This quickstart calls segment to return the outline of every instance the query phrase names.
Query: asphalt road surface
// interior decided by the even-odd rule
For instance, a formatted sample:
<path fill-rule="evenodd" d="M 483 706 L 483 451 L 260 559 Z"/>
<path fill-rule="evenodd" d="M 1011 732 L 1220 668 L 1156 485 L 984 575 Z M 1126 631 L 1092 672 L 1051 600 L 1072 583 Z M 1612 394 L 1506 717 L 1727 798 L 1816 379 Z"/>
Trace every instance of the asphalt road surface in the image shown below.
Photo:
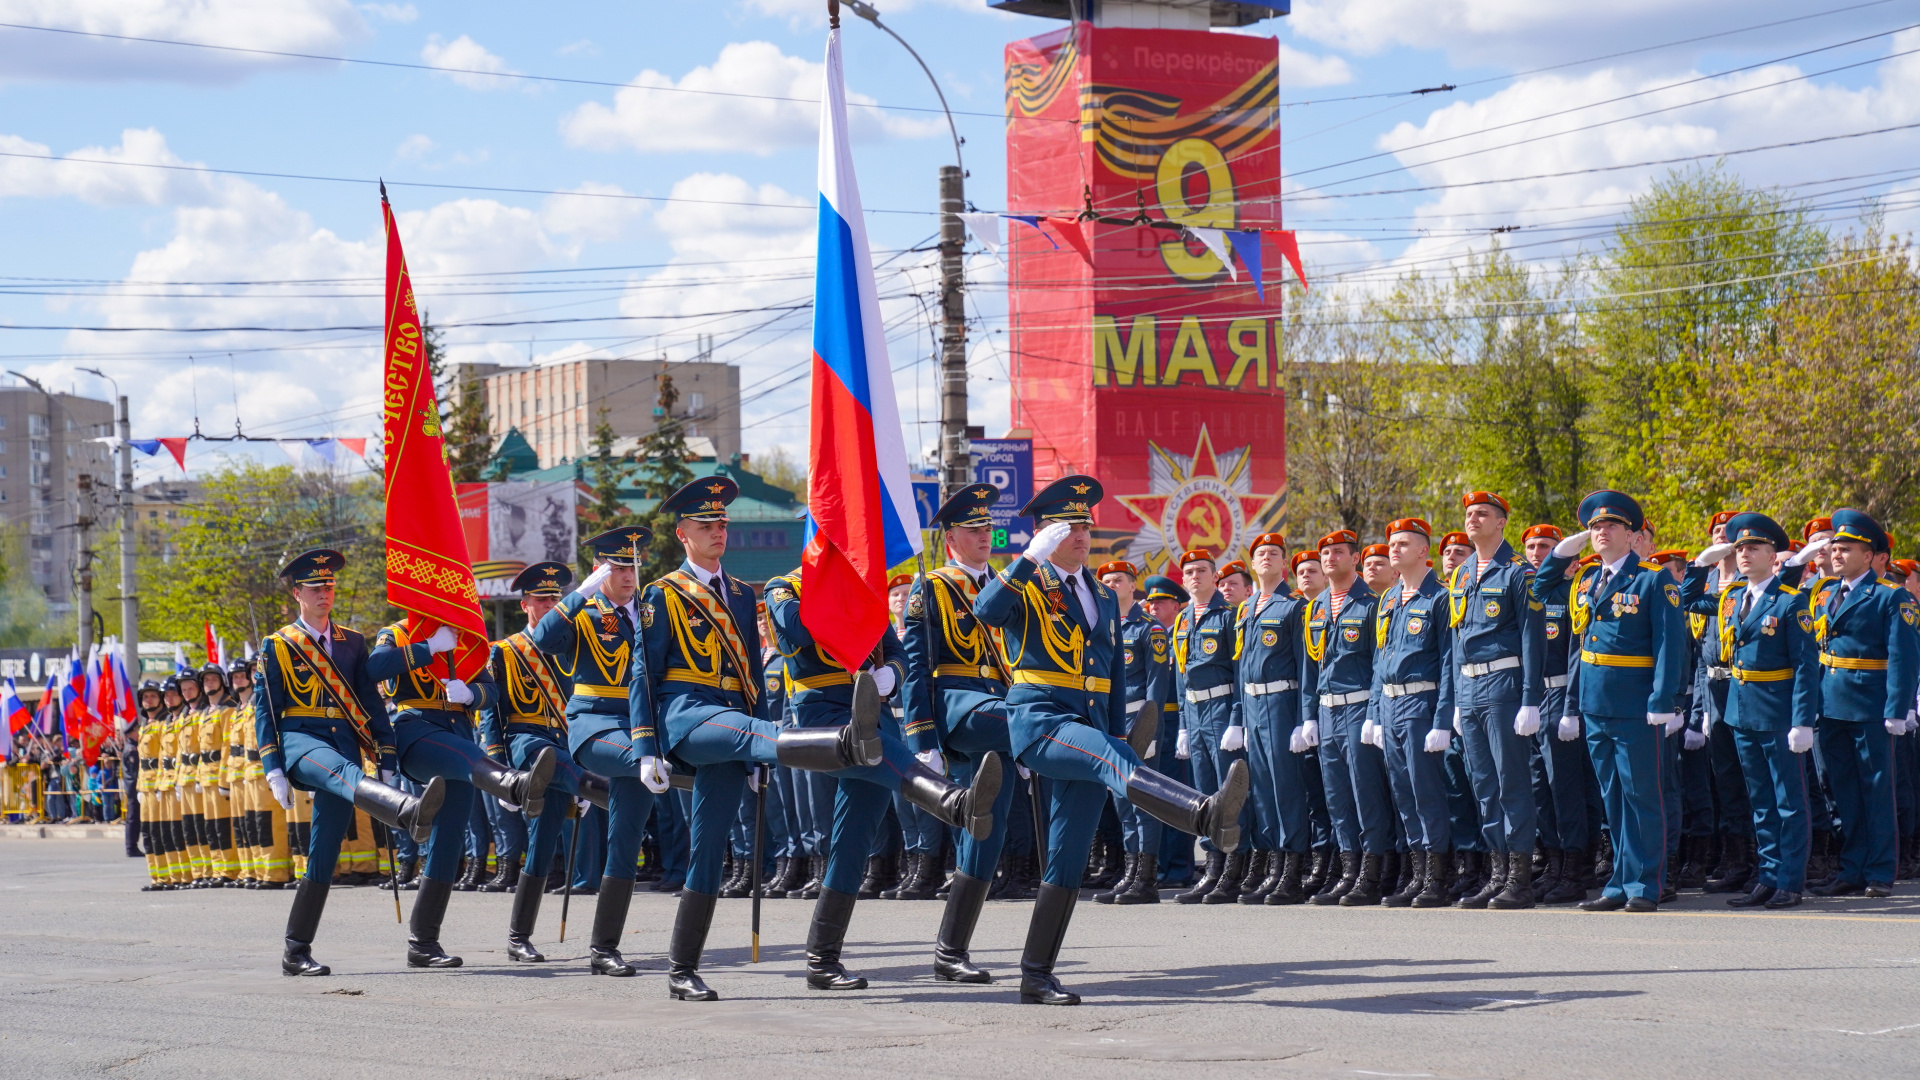
<path fill-rule="evenodd" d="M 1079 907 L 1057 973 L 1087 1000 L 1080 1008 L 1019 1006 L 1015 986 L 1029 903 L 989 903 L 973 954 L 1002 978 L 995 986 L 963 987 L 933 981 L 928 967 L 939 903 L 867 901 L 856 912 L 845 958 L 873 987 L 835 995 L 806 989 L 802 948 L 810 903 L 766 900 L 761 963 L 748 964 L 748 901 L 721 902 L 703 974 L 724 1000 L 694 1005 L 666 998 L 663 955 L 675 900 L 637 894 L 622 947 L 647 970 L 632 980 L 592 976 L 583 965 L 592 898 L 576 898 L 566 944 L 557 943 L 559 898 L 549 896 L 536 937 L 551 963 L 513 966 L 503 951 L 509 894 L 455 894 L 442 942 L 467 961 L 459 971 L 409 971 L 390 893 L 368 888 L 334 891 L 314 953 L 336 973 L 321 979 L 285 979 L 276 966 L 289 892 L 207 891 L 140 894 L 145 869 L 114 841 L 0 840 L 0 1075 L 23 1078 L 228 1076 L 317 1078 L 560 1077 L 1085 1077 L 1146 1076 L 1191 1062 L 1208 1077 L 1920 1077 L 1920 904 L 1913 899 L 1820 901 L 1784 914 L 1730 913 L 1720 898 L 1692 895 L 1657 914 L 1238 907 Z"/>

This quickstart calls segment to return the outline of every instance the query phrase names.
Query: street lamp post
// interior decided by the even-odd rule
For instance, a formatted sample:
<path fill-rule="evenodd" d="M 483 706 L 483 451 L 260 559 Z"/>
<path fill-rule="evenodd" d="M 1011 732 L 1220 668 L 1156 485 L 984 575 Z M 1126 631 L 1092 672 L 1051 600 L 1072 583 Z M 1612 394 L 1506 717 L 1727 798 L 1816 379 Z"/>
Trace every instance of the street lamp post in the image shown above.
<path fill-rule="evenodd" d="M 133 464 L 130 440 L 130 415 L 128 398 L 119 392 L 116 380 L 95 368 L 82 368 L 81 371 L 100 377 L 111 384 L 117 401 L 118 443 L 120 474 L 117 495 L 119 518 L 121 597 L 121 630 L 123 669 L 137 686 L 139 675 L 135 530 L 136 526 L 132 505 L 133 491 Z"/>

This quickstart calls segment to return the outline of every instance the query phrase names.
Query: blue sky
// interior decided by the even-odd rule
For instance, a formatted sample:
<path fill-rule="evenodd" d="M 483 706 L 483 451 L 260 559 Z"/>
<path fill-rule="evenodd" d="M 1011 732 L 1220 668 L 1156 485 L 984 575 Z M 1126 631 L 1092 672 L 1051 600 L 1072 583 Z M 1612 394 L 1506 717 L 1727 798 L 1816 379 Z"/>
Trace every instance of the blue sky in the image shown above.
<path fill-rule="evenodd" d="M 1 326 L 358 326 L 378 322 L 379 216 L 372 184 L 50 162 L 49 155 L 390 181 L 421 300 L 442 323 L 640 316 L 644 319 L 452 330 L 455 357 L 512 361 L 593 355 L 690 357 L 702 332 L 743 368 L 748 450 L 805 447 L 806 314 L 711 315 L 803 300 L 810 290 L 815 106 L 657 88 L 813 98 L 824 44 L 824 4 L 808 0 L 717 0 L 707 3 L 353 3 L 343 0 L 0 0 L 0 22 L 321 55 L 640 84 L 653 90 L 517 81 L 0 29 L 0 154 Z M 1489 228 L 1516 224 L 1528 258 L 1555 260 L 1598 232 L 1658 169 L 1584 170 L 1920 122 L 1920 52 L 1920 3 L 1793 5 L 1766 0 L 1622 1 L 1604 8 L 1514 0 L 1298 0 L 1293 14 L 1248 29 L 1281 40 L 1286 211 L 1321 285 L 1366 289 L 1408 266 L 1436 267 L 1486 245 Z M 100 366 L 134 394 L 137 436 L 181 434 L 232 430 L 235 408 L 249 432 L 280 437 L 373 434 L 377 335 L 362 332 L 181 334 L 0 330 L 0 365 L 94 393 L 105 386 L 75 368 Z M 935 171 L 953 155 L 943 122 L 930 112 L 856 109 L 856 156 L 867 207 L 871 236 L 880 257 L 903 416 L 911 425 L 936 415 L 922 296 L 932 290 L 932 253 L 908 252 L 934 233 Z M 927 57 L 957 111 L 966 141 L 970 199 L 985 211 L 1002 207 L 1001 46 L 1061 24 L 992 12 L 982 0 L 880 2 L 884 18 Z M 1743 176 L 1832 202 L 1831 219 L 1854 218 L 1861 195 L 1885 196 L 1895 226 L 1911 221 L 1916 134 L 1907 131 L 1729 158 Z M 850 91 L 886 105 L 932 107 L 928 81 L 894 41 L 849 15 L 844 42 Z M 969 256 L 980 334 L 973 356 L 972 411 L 993 431 L 1006 425 L 1006 381 L 992 340 L 1004 307 L 999 264 L 982 250 Z M 1656 50 L 1650 46 L 1823 12 L 1820 17 Z M 1447 83 L 1454 93 L 1329 101 Z M 537 193 L 581 191 L 703 201 L 659 202 Z M 407 182 L 527 189 L 528 193 L 428 189 Z M 1435 185 L 1436 190 L 1333 199 L 1316 196 Z"/>

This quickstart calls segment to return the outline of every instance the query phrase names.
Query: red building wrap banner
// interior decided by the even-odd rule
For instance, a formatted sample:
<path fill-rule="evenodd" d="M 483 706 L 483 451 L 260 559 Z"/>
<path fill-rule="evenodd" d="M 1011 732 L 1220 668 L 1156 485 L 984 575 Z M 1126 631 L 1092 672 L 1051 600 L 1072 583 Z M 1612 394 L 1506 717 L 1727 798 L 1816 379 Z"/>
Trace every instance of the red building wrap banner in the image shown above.
<path fill-rule="evenodd" d="M 1034 437 L 1036 484 L 1076 470 L 1100 477 L 1108 496 L 1096 513 L 1095 550 L 1159 570 L 1179 551 L 1197 546 L 1241 558 L 1254 535 L 1279 528 L 1285 493 L 1285 402 L 1279 358 L 1280 275 L 1277 243 L 1260 259 L 1255 232 L 1278 233 L 1280 216 L 1277 43 L 1273 39 L 1185 30 L 1100 28 L 1084 23 L 1007 46 L 1009 214 L 1037 219 L 1036 227 L 1009 222 L 1013 423 Z M 1188 229 L 1240 231 L 1256 251 L 1230 268 Z M 1249 264 L 1266 265 L 1264 302 L 1256 291 Z"/>
<path fill-rule="evenodd" d="M 444 440 L 418 312 L 397 227 L 382 188 L 382 209 L 387 245 L 382 395 L 384 424 L 387 587 L 389 602 L 410 614 L 406 624 L 412 641 L 420 641 L 443 624 L 458 631 L 458 643 L 450 655 L 448 677 L 470 680 L 487 664 L 489 647 Z"/>

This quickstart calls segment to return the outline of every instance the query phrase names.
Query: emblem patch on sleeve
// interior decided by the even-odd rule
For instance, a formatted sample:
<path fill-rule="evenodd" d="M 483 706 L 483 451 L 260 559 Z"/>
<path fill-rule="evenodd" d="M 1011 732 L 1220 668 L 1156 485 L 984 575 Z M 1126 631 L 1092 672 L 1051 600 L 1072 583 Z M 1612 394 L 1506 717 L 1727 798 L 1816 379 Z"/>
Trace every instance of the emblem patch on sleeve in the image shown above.
<path fill-rule="evenodd" d="M 915 591 L 910 595 L 907 610 L 908 617 L 917 620 L 924 618 L 925 614 L 925 597 L 923 592 Z"/>
<path fill-rule="evenodd" d="M 1666 597 L 1671 605 L 1676 608 L 1681 607 L 1681 596 L 1679 588 L 1676 584 L 1668 583 L 1664 587 Z"/>
<path fill-rule="evenodd" d="M 1803 610 L 1797 614 L 1797 619 L 1802 630 L 1807 633 L 1812 633 L 1814 629 L 1814 625 L 1812 617 L 1809 613 Z"/>

